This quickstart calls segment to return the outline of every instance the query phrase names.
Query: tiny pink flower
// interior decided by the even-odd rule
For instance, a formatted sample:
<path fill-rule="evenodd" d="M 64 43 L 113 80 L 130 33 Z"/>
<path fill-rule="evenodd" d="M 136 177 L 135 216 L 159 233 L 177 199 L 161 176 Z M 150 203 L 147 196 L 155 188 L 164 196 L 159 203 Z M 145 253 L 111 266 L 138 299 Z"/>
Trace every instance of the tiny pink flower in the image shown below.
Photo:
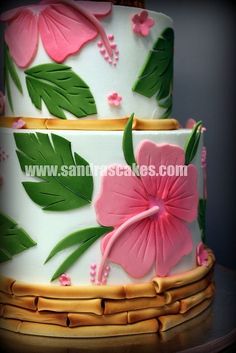
<path fill-rule="evenodd" d="M 200 242 L 197 247 L 196 251 L 197 263 L 200 266 L 206 266 L 207 268 L 208 264 L 208 253 L 203 243 L 201 242 Z"/>
<path fill-rule="evenodd" d="M 119 107 L 120 106 L 122 101 L 122 97 L 116 92 L 114 92 L 109 95 L 108 96 L 108 103 L 113 106 Z"/>
<path fill-rule="evenodd" d="M 71 279 L 69 275 L 65 273 L 63 274 L 59 277 L 59 281 L 61 286 L 71 286 Z"/>
<path fill-rule="evenodd" d="M 5 98 L 4 94 L 0 91 L 0 115 L 3 115 L 4 114 L 5 106 Z"/>
<path fill-rule="evenodd" d="M 17 129 L 22 129 L 26 126 L 26 122 L 22 119 L 19 119 L 12 124 L 12 128 Z"/>
<path fill-rule="evenodd" d="M 149 35 L 150 31 L 150 29 L 154 26 L 155 22 L 153 18 L 151 18 L 146 10 L 144 10 L 139 13 L 140 14 L 135 14 L 132 18 L 132 27 L 134 32 L 139 35 L 145 37 Z"/>

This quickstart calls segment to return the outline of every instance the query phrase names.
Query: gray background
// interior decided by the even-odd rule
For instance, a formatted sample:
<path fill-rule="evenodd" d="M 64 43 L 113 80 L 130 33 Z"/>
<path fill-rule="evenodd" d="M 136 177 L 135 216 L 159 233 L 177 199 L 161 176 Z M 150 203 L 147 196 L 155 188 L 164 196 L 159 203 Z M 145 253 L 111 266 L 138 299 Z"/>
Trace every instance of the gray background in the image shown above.
<path fill-rule="evenodd" d="M 208 152 L 208 196 L 207 223 L 207 243 L 215 252 L 218 262 L 232 268 L 236 269 L 236 237 L 235 226 L 236 222 L 235 191 L 236 178 L 235 167 L 235 118 L 234 114 L 235 96 L 235 22 L 234 9 L 231 1 L 196 0 L 146 0 L 146 7 L 150 9 L 165 13 L 174 19 L 176 36 L 175 43 L 175 68 L 174 107 L 172 116 L 178 119 L 183 125 L 188 118 L 202 119 L 207 129 L 205 140 Z M 1 6 L 1 11 L 25 4 L 33 3 L 34 1 L 17 0 L 4 2 Z M 3 25 L 0 29 L 1 41 L 1 48 L 3 41 Z M 0 61 L 1 77 L 3 64 L 1 51 Z M 1 78 L 0 89 L 3 90 L 3 82 Z"/>

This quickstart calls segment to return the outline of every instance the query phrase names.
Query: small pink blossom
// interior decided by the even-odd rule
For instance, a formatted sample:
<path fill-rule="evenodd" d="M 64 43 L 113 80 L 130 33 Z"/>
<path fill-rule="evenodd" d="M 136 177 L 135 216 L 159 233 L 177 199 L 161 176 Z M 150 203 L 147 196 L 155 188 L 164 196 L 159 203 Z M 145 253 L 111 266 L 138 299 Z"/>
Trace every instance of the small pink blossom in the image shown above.
<path fill-rule="evenodd" d="M 140 14 L 135 14 L 132 18 L 132 27 L 134 32 L 139 35 L 145 37 L 149 35 L 150 31 L 150 29 L 154 26 L 155 22 L 153 18 L 151 18 L 146 10 L 144 10 L 139 13 Z"/>
<path fill-rule="evenodd" d="M 19 119 L 12 124 L 12 128 L 17 129 L 22 129 L 26 126 L 26 122 L 22 119 Z"/>
<path fill-rule="evenodd" d="M 197 263 L 199 266 L 203 266 L 207 267 L 208 265 L 208 253 L 203 243 L 201 242 L 200 242 L 197 247 L 196 252 Z"/>
<path fill-rule="evenodd" d="M 118 107 L 120 106 L 122 101 L 122 97 L 116 92 L 114 92 L 109 95 L 108 96 L 108 103 L 111 105 Z"/>
<path fill-rule="evenodd" d="M 4 114 L 5 106 L 5 98 L 4 94 L 0 91 L 0 115 L 3 115 Z"/>
<path fill-rule="evenodd" d="M 71 279 L 69 275 L 65 273 L 63 274 L 59 277 L 59 281 L 62 287 L 63 286 L 71 286 Z"/>

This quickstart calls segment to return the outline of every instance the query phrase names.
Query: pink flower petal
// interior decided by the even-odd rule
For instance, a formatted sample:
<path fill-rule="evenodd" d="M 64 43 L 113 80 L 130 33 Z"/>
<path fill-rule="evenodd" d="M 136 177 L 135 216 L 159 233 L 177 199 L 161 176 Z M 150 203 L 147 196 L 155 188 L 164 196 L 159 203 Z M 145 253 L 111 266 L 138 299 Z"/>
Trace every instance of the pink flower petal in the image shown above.
<path fill-rule="evenodd" d="M 148 18 L 148 12 L 145 10 L 141 11 L 141 12 L 139 16 L 140 21 L 142 22 L 146 22 L 146 21 Z"/>
<path fill-rule="evenodd" d="M 139 24 L 140 23 L 140 19 L 138 14 L 135 14 L 132 18 L 132 22 L 135 24 Z"/>
<path fill-rule="evenodd" d="M 155 224 L 156 224 L 156 274 L 159 276 L 164 276 L 168 275 L 171 269 L 181 260 L 183 256 L 187 255 L 191 252 L 193 247 L 191 233 L 185 224 L 181 221 L 174 217 L 169 215 L 165 215 L 165 217 L 159 217 Z"/>
<path fill-rule="evenodd" d="M 117 175 L 116 170 L 119 174 L 125 172 L 128 174 L 132 173 L 130 167 L 126 166 L 117 166 L 109 166 L 102 177 L 100 192 L 95 201 L 94 207 L 95 207 L 97 217 L 97 221 L 104 226 L 119 226 L 131 217 L 147 209 L 148 207 L 148 203 L 146 193 L 140 180 L 135 175 L 127 176 L 121 176 Z"/>
<path fill-rule="evenodd" d="M 98 32 L 94 25 L 87 18 L 77 11 L 70 7 L 62 4 L 55 4 L 57 5 L 52 5 L 41 12 L 39 23 L 40 32 L 43 44 L 49 56 L 55 61 L 59 63 L 63 62 L 68 56 L 73 54 L 80 50 L 82 46 L 96 37 Z"/>
<path fill-rule="evenodd" d="M 25 6 L 21 6 L 23 7 L 19 7 L 5 12 L 0 15 L 0 21 L 4 21 L 3 22 L 9 21 L 13 19 L 18 16 L 20 12 L 24 9 L 25 9 Z"/>
<path fill-rule="evenodd" d="M 24 9 L 18 13 L 18 16 L 11 21 L 5 31 L 5 40 L 9 48 L 10 53 L 12 57 L 16 63 L 19 67 L 24 68 L 28 66 L 32 61 L 36 54 L 38 41 L 38 34 L 37 15 L 32 13 L 30 10 Z"/>
<path fill-rule="evenodd" d="M 137 24 L 134 24 L 133 27 L 133 31 L 138 34 L 139 34 L 141 30 L 141 26 L 138 22 Z"/>
<path fill-rule="evenodd" d="M 155 168 L 155 172 L 159 172 L 160 166 L 177 165 L 183 165 L 185 159 L 184 152 L 182 148 L 178 146 L 165 144 L 160 144 L 158 145 L 153 142 L 148 140 L 143 140 L 139 145 L 137 150 L 136 159 L 139 166 L 147 166 L 145 167 L 154 166 Z M 168 183 L 168 179 L 175 181 L 175 177 L 162 176 L 150 175 L 145 176 L 141 176 L 142 182 L 148 193 L 155 197 L 163 198 L 169 192 L 165 185 Z"/>
<path fill-rule="evenodd" d="M 141 24 L 140 27 L 140 31 L 141 35 L 145 37 L 149 35 L 150 30 L 149 26 L 145 23 L 143 24 Z"/>
<path fill-rule="evenodd" d="M 186 127 L 187 129 L 191 129 L 196 125 L 196 121 L 194 119 L 190 118 L 191 119 L 188 119 L 186 123 Z"/>
<path fill-rule="evenodd" d="M 197 218 L 198 193 L 197 190 L 197 168 L 193 165 L 189 165 L 187 168 L 187 176 L 179 176 L 169 188 L 168 197 L 167 201 L 165 203 L 165 207 L 166 211 L 178 218 L 183 220 L 187 222 L 191 222 Z"/>
<path fill-rule="evenodd" d="M 112 10 L 112 3 L 110 2 L 102 2 L 84 1 L 80 1 L 78 2 L 76 1 L 81 9 L 84 9 L 88 11 L 97 17 L 103 17 L 109 15 Z M 44 5 L 49 4 L 63 3 L 63 1 L 51 0 L 44 0 L 40 1 L 40 4 Z M 64 1 L 65 5 L 67 3 L 69 6 L 69 1 Z"/>
<path fill-rule="evenodd" d="M 155 248 L 154 227 L 153 222 L 151 222 L 149 218 L 146 219 L 131 226 L 125 231 L 122 234 L 117 240 L 115 245 L 112 249 L 110 253 L 109 258 L 112 262 L 116 263 L 123 267 L 127 273 L 131 276 L 135 278 L 141 278 L 147 274 L 151 269 L 154 263 L 155 259 Z M 103 253 L 108 244 L 114 232 L 111 232 L 103 238 L 102 243 L 102 249 Z"/>
<path fill-rule="evenodd" d="M 154 26 L 155 22 L 156 21 L 152 18 L 151 17 L 147 18 L 146 22 L 145 22 L 148 27 L 150 28 Z"/>

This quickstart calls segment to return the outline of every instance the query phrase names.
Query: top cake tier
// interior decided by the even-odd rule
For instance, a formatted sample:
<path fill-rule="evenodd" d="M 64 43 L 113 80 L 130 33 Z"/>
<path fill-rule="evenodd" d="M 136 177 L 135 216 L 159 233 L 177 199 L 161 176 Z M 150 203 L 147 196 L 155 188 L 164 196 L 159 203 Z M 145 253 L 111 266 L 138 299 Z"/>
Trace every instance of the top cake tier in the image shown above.
<path fill-rule="evenodd" d="M 25 6 L 1 14 L 1 20 L 6 23 L 5 36 L 6 111 L 5 116 L 15 116 L 40 118 L 45 117 L 55 117 L 64 119 L 93 118 L 103 119 L 120 118 L 135 112 L 137 117 L 147 119 L 168 117 L 171 113 L 172 101 L 173 71 L 173 55 L 174 37 L 172 20 L 163 14 L 132 7 L 118 6 L 108 2 L 99 2 L 64 0 L 59 1 L 47 0 L 36 4 Z"/>

